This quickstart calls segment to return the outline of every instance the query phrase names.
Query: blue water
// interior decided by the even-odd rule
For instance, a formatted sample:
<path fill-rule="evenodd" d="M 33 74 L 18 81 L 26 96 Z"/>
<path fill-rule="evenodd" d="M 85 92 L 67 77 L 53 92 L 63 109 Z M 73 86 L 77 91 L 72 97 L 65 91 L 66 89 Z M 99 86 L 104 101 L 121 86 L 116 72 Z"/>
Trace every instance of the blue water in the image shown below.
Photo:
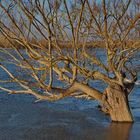
<path fill-rule="evenodd" d="M 139 140 L 140 120 L 140 100 L 139 96 L 140 92 L 140 86 L 136 85 L 132 93 L 129 98 L 130 106 L 131 106 L 131 110 L 133 114 L 135 122 L 133 124 L 125 123 L 111 123 L 109 117 L 99 111 L 97 107 L 99 103 L 96 101 L 81 99 L 77 99 L 69 97 L 59 101 L 53 102 L 47 102 L 49 101 L 35 103 L 35 98 L 30 95 L 8 95 L 6 92 L 0 91 L 0 140 L 78 140 L 76 139 L 83 140 Z M 106 86 L 103 82 L 98 81 L 94 82 L 95 81 L 89 81 L 89 85 L 97 88 L 103 91 Z M 8 79 L 8 75 L 0 68 L 0 79 Z M 3 86 L 13 89 L 21 88 L 15 84 L 6 84 Z M 17 70 L 13 65 L 9 65 L 7 69 L 10 69 L 12 73 L 16 75 L 15 71 Z M 102 60 L 105 54 L 100 54 L 99 56 Z M 57 81 L 56 82 L 57 85 L 62 84 Z M 26 78 L 26 73 L 22 73 Z"/>

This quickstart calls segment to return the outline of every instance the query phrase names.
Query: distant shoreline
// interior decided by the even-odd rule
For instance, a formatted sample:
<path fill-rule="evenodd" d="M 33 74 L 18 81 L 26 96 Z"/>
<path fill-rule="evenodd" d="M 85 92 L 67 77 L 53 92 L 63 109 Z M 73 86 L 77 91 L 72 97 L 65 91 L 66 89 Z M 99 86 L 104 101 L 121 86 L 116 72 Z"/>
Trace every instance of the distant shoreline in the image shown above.
<path fill-rule="evenodd" d="M 102 41 L 91 41 L 84 43 L 86 42 L 78 42 L 74 47 L 74 45 L 73 41 L 65 41 L 57 40 L 57 42 L 52 40 L 51 45 L 53 48 L 57 48 L 58 47 L 62 49 L 65 48 L 74 48 L 76 46 L 77 48 L 81 48 L 83 47 L 88 48 L 92 47 L 93 48 L 105 48 L 106 45 L 104 40 Z M 2 37 L 0 39 L 0 48 L 13 48 L 12 45 L 16 46 L 18 48 L 25 48 L 25 47 L 21 45 L 14 41 L 10 43 L 6 38 Z M 133 44 L 137 42 L 137 44 L 139 44 L 140 44 L 140 41 L 136 40 L 127 40 L 129 41 L 124 41 L 121 45 L 120 42 L 121 41 L 114 41 L 114 44 L 109 43 L 111 44 L 109 45 L 113 48 L 115 47 L 115 43 L 118 47 L 119 45 L 119 43 L 121 47 L 123 45 L 124 48 L 135 48 L 137 47 L 132 47 Z M 46 40 L 40 40 L 36 41 L 35 39 L 30 39 L 28 43 L 34 48 L 35 46 L 35 48 L 39 48 L 39 46 L 43 48 L 47 46 L 48 46 L 48 41 Z M 140 46 L 138 45 L 138 47 L 139 48 Z"/>

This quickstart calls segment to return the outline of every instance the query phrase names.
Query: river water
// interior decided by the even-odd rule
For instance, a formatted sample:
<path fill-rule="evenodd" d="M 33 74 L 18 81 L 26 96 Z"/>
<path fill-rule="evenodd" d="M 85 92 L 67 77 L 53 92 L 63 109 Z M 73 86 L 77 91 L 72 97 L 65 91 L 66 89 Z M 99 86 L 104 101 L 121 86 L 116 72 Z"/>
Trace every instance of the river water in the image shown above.
<path fill-rule="evenodd" d="M 98 107 L 98 102 L 84 99 L 66 98 L 62 100 L 55 102 L 41 102 L 35 103 L 35 97 L 28 95 L 10 95 L 0 90 L 0 140 L 139 140 L 140 120 L 140 102 L 139 93 L 140 89 L 139 85 L 136 85 L 132 93 L 129 98 L 130 106 L 131 106 L 131 110 L 133 114 L 135 122 L 133 124 L 127 123 L 111 123 L 110 118 L 98 110 L 97 105 Z M 6 76 L 1 69 L 0 78 L 1 78 Z M 11 88 L 16 88 L 12 84 L 7 86 Z M 99 88 L 102 86 L 98 83 L 96 86 Z"/>

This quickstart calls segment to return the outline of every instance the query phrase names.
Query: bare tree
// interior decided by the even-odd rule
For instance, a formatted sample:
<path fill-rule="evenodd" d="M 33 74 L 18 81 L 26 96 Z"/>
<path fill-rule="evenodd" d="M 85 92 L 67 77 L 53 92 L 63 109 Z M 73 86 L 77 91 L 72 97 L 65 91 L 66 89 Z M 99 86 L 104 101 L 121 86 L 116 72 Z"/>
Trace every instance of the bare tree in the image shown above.
<path fill-rule="evenodd" d="M 11 45 L 10 48 L 0 48 L 0 61 L 1 59 L 0 68 L 7 74 L 9 78 L 0 80 L 1 83 L 13 83 L 18 87 L 15 89 L 10 89 L 1 84 L 0 89 L 6 91 L 11 94 L 33 94 L 37 99 L 37 101 L 45 100 L 54 101 L 70 96 L 80 98 L 85 98 L 99 101 L 101 105 L 101 110 L 110 115 L 112 121 L 118 121 L 123 122 L 125 121 L 132 122 L 133 118 L 129 107 L 128 96 L 131 92 L 137 79 L 137 75 L 139 64 L 138 62 L 133 64 L 133 59 L 137 60 L 136 54 L 138 53 L 140 46 L 139 36 L 140 30 L 140 20 L 139 5 L 129 0 L 125 1 L 121 0 L 117 1 L 110 1 L 104 0 L 100 3 L 96 1 L 81 0 L 70 2 L 66 0 L 14 0 L 6 2 L 5 0 L 1 0 L 0 7 L 1 14 L 0 25 L 1 33 Z M 101 81 L 107 84 L 107 87 L 102 91 L 96 88 L 94 84 L 90 85 L 90 81 Z M 100 48 L 104 54 L 104 59 L 101 59 L 98 55 L 98 48 Z M 17 72 L 12 72 L 8 66 L 11 66 Z M 129 10 L 134 6 L 138 8 L 135 11 Z"/>

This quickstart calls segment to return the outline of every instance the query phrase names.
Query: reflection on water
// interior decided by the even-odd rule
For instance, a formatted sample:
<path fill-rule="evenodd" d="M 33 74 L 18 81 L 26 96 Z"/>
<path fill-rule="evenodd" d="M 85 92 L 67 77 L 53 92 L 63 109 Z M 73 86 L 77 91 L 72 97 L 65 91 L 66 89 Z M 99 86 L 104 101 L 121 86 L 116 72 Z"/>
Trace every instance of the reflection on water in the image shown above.
<path fill-rule="evenodd" d="M 109 127 L 107 136 L 107 140 L 128 140 L 129 138 L 129 134 L 130 134 L 133 123 L 113 123 L 115 122 L 111 123 L 110 127 Z"/>
<path fill-rule="evenodd" d="M 89 101 L 85 100 L 79 100 L 71 98 L 66 99 L 56 102 L 52 103 L 48 102 L 41 102 L 37 104 L 34 104 L 34 99 L 32 96 L 20 95 L 10 95 L 4 94 L 1 90 L 0 93 L 0 140 L 31 140 L 91 140 L 139 140 L 140 120 L 140 108 L 139 87 L 136 85 L 130 98 L 130 106 L 131 106 L 135 121 L 134 124 L 128 123 L 111 123 L 108 117 L 103 114 L 97 110 L 97 106 L 98 102 Z M 90 85 L 93 85 L 99 89 L 103 90 L 103 85 L 98 82 L 91 82 Z M 0 70 L 0 78 L 6 77 L 2 70 Z M 15 85 L 7 85 L 5 86 L 13 88 L 13 89 L 18 87 Z M 11 67 L 10 68 L 13 72 L 16 70 Z"/>
<path fill-rule="evenodd" d="M 96 107 L 92 101 L 80 100 L 70 98 L 57 102 L 52 103 L 48 102 L 33 103 L 33 98 L 24 95 L 22 96 L 9 96 L 6 94 L 2 94 L 0 97 L 0 140 L 33 140 L 91 140 L 139 140 L 140 118 L 137 118 L 133 124 L 129 123 L 111 123 L 108 117 L 103 114 L 103 113 L 98 111 Z M 134 117 L 136 115 L 134 112 Z"/>

